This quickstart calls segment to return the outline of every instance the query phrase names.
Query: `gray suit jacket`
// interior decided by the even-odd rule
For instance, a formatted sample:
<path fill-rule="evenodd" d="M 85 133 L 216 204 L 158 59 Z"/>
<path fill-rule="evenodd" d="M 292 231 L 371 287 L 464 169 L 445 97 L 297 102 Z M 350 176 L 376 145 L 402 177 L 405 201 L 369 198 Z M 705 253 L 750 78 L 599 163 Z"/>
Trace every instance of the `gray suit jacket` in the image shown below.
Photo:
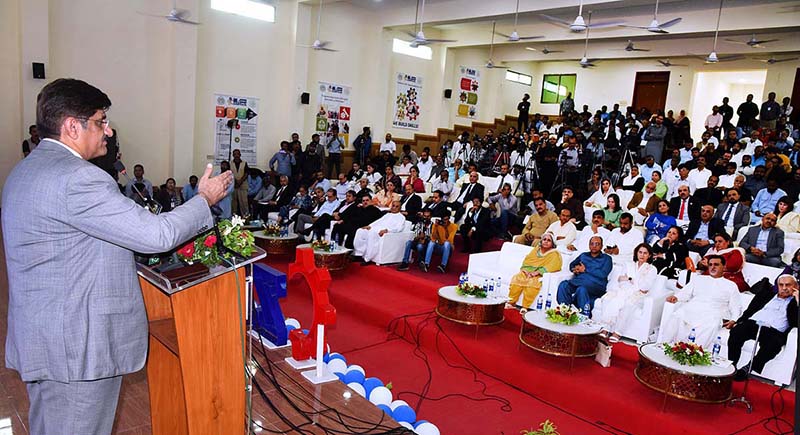
<path fill-rule="evenodd" d="M 57 142 L 45 139 L 31 154 L 15 166 L 5 183 L 2 201 L 2 223 L 9 283 L 8 331 L 6 343 L 6 366 L 19 372 L 23 381 L 52 380 L 61 382 L 98 379 L 138 371 L 144 366 L 148 346 L 148 325 L 132 252 L 155 253 L 167 251 L 213 225 L 213 219 L 205 199 L 197 196 L 169 213 L 153 215 L 120 193 L 116 183 L 106 172 L 73 154 Z"/>
<path fill-rule="evenodd" d="M 780 258 L 784 251 L 784 232 L 780 229 L 774 226 L 770 231 L 767 241 L 766 257 L 771 258 Z M 761 230 L 761 225 L 757 225 L 749 228 L 747 232 L 739 244 L 739 246 L 747 251 L 751 247 L 756 246 L 758 237 Z"/>
<path fill-rule="evenodd" d="M 733 214 L 734 232 L 731 236 L 735 239 L 737 238 L 739 229 L 745 226 L 748 226 L 750 222 L 750 208 L 743 204 L 739 203 Z M 718 218 L 724 222 L 724 217 L 727 211 L 729 204 L 727 203 L 723 203 L 718 206 L 714 217 Z"/>

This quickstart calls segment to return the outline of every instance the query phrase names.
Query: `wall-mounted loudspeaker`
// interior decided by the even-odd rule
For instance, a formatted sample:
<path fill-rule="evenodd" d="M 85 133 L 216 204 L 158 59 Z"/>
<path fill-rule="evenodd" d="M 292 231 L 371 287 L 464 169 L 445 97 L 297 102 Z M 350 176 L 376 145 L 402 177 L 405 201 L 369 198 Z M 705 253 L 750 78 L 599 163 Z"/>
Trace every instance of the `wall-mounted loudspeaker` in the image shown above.
<path fill-rule="evenodd" d="M 45 79 L 45 67 L 43 63 L 32 62 L 33 79 Z"/>
<path fill-rule="evenodd" d="M 301 103 L 305 105 L 309 104 L 310 100 L 310 94 L 306 92 L 302 92 L 300 97 Z"/>
<path fill-rule="evenodd" d="M 452 89 L 445 89 L 444 92 L 444 98 L 446 99 L 450 99 L 452 95 Z"/>

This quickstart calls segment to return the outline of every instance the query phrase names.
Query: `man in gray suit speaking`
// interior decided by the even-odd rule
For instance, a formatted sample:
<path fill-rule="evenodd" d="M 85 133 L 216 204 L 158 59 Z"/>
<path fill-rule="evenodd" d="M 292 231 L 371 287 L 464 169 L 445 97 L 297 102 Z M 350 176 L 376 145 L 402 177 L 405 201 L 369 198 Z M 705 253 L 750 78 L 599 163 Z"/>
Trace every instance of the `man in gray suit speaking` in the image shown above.
<path fill-rule="evenodd" d="M 106 138 L 113 135 L 105 113 L 112 104 L 106 94 L 81 80 L 58 79 L 43 88 L 37 99 L 37 127 L 43 139 L 37 148 L 14 167 L 5 184 L 2 200 L 2 224 L 7 263 L 9 287 L 8 330 L 6 344 L 6 366 L 15 369 L 26 384 L 30 401 L 29 424 L 30 434 L 108 434 L 112 429 L 122 375 L 142 369 L 147 355 L 148 325 L 132 252 L 156 253 L 170 250 L 214 225 L 209 207 L 221 199 L 233 179 L 229 171 L 210 179 L 211 164 L 199 182 L 199 194 L 169 213 L 154 215 L 121 194 L 113 178 L 87 160 L 106 154 Z"/>

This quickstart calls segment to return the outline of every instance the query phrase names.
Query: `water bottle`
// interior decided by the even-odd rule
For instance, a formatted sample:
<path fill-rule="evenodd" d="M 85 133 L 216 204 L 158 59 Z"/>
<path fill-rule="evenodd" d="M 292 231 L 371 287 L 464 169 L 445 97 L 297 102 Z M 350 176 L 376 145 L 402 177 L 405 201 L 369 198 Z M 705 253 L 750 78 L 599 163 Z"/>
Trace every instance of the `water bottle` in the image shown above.
<path fill-rule="evenodd" d="M 712 350 L 712 359 L 713 361 L 718 360 L 721 349 L 721 337 L 717 336 L 713 343 Z"/>
<path fill-rule="evenodd" d="M 498 277 L 496 283 L 496 289 L 498 297 L 499 297 L 503 295 L 502 291 L 501 282 L 502 282 L 501 277 Z"/>
<path fill-rule="evenodd" d="M 487 296 L 492 297 L 494 297 L 495 287 L 495 283 L 494 279 L 490 279 L 489 281 L 488 288 Z"/>
<path fill-rule="evenodd" d="M 483 291 L 487 293 L 488 293 L 489 289 L 489 284 L 488 279 L 485 279 L 484 282 L 483 287 Z"/>
<path fill-rule="evenodd" d="M 537 298 L 536 305 L 536 311 L 542 311 L 543 307 L 543 297 L 541 293 L 540 293 Z"/>
<path fill-rule="evenodd" d="M 552 293 L 548 292 L 547 297 L 545 303 L 545 308 L 546 310 L 551 308 L 552 303 L 551 300 L 551 294 Z"/>
<path fill-rule="evenodd" d="M 589 303 L 586 303 L 583 308 L 582 313 L 586 318 L 589 318 L 591 315 L 591 308 Z"/>
<path fill-rule="evenodd" d="M 464 273 L 461 273 L 459 276 L 458 285 L 461 286 L 464 284 Z"/>
<path fill-rule="evenodd" d="M 696 329 L 694 328 L 692 328 L 689 334 L 688 338 L 689 342 L 694 343 L 696 338 Z"/>
<path fill-rule="evenodd" d="M 331 241 L 331 249 L 332 251 L 336 251 L 337 247 L 337 244 L 335 239 Z"/>

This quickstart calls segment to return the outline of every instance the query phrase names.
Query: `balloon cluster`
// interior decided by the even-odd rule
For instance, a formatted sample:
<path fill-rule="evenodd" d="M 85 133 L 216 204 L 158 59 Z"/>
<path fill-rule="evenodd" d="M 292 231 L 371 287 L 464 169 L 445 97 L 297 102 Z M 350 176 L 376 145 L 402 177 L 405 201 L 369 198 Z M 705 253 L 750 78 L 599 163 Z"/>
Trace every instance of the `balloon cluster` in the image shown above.
<path fill-rule="evenodd" d="M 381 380 L 375 377 L 366 378 L 364 369 L 358 365 L 348 365 L 344 356 L 338 353 L 332 353 L 329 352 L 324 355 L 323 359 L 329 371 L 333 373 L 352 390 L 368 400 L 401 425 L 419 435 L 440 435 L 439 429 L 433 424 L 425 420 L 417 420 L 416 412 L 404 400 L 393 400 L 392 392 Z M 297 320 L 290 318 L 285 320 L 287 331 L 301 327 Z"/>

